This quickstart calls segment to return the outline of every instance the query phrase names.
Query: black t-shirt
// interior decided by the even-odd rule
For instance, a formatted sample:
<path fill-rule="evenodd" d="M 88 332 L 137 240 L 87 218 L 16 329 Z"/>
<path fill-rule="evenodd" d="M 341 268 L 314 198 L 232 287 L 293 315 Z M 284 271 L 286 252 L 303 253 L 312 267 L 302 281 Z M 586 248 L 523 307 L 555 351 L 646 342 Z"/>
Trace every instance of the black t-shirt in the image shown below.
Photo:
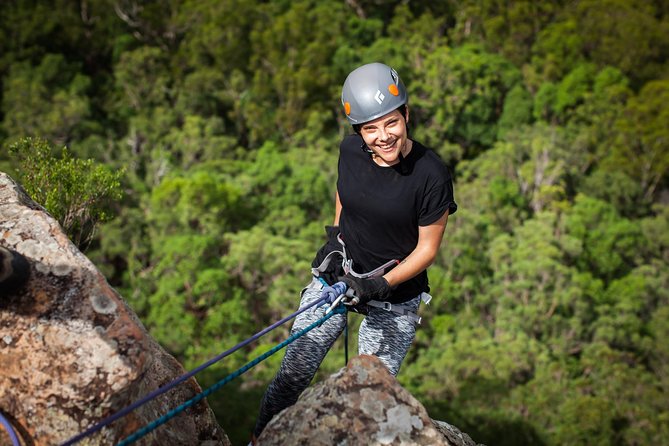
<path fill-rule="evenodd" d="M 345 138 L 340 145 L 337 188 L 342 205 L 339 224 L 342 238 L 346 244 L 347 252 L 354 262 L 354 270 L 359 273 L 368 272 L 391 260 L 403 261 L 415 248 L 418 241 L 418 227 L 434 223 L 448 210 L 451 215 L 458 209 L 453 196 L 452 178 L 448 169 L 436 153 L 415 141 L 410 152 L 402 162 L 389 167 L 378 166 L 372 159 L 359 135 L 352 135 Z M 397 286 L 388 300 L 394 303 L 406 301 L 429 289 L 426 270 L 415 277 Z"/>

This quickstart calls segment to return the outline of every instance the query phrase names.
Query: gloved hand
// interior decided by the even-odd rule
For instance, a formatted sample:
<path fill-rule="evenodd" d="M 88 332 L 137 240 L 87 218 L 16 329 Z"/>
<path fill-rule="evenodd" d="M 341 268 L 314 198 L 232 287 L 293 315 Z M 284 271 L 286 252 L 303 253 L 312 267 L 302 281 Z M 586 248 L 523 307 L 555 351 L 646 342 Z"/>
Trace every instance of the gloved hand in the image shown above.
<path fill-rule="evenodd" d="M 371 300 L 376 300 L 383 301 L 388 299 L 392 290 L 386 279 L 382 277 L 359 278 L 354 276 L 349 273 L 344 276 L 339 278 L 339 280 L 345 283 L 354 291 L 354 295 L 359 299 L 360 304 L 365 303 Z"/>
<path fill-rule="evenodd" d="M 330 286 L 324 287 L 321 292 L 321 298 L 326 298 L 326 302 L 330 304 L 334 303 L 337 298 L 346 292 L 347 288 L 346 284 L 342 282 L 338 282 Z"/>

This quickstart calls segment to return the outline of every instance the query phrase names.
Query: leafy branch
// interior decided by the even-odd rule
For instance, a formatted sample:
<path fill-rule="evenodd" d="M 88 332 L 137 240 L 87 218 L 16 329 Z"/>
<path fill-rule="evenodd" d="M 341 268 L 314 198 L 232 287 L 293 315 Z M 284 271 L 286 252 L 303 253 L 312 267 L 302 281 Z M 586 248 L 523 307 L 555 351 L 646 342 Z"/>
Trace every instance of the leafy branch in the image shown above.
<path fill-rule="evenodd" d="M 74 158 L 65 146 L 57 156 L 54 148 L 44 139 L 27 137 L 19 140 L 9 146 L 9 151 L 19 163 L 19 180 L 30 196 L 44 207 L 60 224 L 72 241 L 80 247 L 88 246 L 94 236 L 98 224 L 111 220 L 113 216 L 111 205 L 122 197 L 120 180 L 124 171 L 115 171 L 90 159 L 85 160 Z"/>

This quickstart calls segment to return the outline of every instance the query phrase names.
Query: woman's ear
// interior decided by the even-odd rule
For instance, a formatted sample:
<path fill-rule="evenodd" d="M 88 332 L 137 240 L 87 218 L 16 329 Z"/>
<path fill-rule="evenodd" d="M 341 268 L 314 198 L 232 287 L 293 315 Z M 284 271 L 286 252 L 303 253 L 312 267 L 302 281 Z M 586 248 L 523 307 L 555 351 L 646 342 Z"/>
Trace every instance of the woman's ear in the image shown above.
<path fill-rule="evenodd" d="M 405 106 L 405 121 L 408 125 L 409 121 L 409 108 L 408 104 L 406 105 Z"/>

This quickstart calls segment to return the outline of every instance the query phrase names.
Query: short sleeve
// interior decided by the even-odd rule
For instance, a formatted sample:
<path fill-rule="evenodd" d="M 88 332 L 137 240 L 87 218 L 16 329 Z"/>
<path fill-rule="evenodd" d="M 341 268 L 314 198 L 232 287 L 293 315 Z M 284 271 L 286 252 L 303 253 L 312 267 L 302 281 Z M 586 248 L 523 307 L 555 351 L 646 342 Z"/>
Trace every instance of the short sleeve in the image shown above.
<path fill-rule="evenodd" d="M 444 171 L 443 175 L 428 187 L 422 201 L 421 207 L 419 213 L 418 220 L 419 226 L 427 226 L 437 221 L 448 210 L 450 215 L 454 214 L 457 210 L 457 205 L 454 200 L 453 184 L 448 169 L 444 167 Z"/>

